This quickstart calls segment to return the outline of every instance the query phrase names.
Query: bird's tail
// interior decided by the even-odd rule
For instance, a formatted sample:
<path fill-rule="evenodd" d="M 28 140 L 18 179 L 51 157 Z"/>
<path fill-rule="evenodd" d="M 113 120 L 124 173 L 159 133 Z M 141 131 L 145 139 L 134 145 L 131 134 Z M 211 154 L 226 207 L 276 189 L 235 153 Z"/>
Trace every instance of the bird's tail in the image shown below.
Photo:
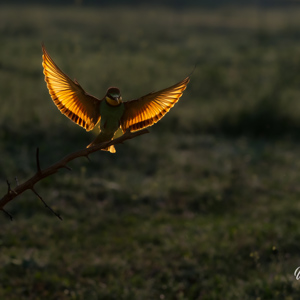
<path fill-rule="evenodd" d="M 109 151 L 111 153 L 116 153 L 116 151 L 114 145 L 112 145 L 107 148 L 101 150 L 105 151 Z"/>

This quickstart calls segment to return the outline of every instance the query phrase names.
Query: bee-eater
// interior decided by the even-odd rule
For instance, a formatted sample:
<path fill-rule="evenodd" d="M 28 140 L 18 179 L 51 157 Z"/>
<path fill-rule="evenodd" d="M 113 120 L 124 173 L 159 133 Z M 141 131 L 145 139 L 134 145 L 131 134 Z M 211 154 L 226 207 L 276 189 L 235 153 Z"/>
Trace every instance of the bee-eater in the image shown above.
<path fill-rule="evenodd" d="M 118 129 L 121 128 L 124 134 L 125 130 L 136 131 L 151 126 L 162 118 L 175 104 L 178 101 L 190 80 L 189 76 L 178 83 L 172 86 L 157 92 L 152 92 L 139 98 L 129 101 L 123 102 L 121 94 L 119 89 L 115 87 L 110 87 L 103 98 L 99 99 L 87 93 L 76 80 L 71 80 L 54 62 L 45 49 L 44 45 L 42 45 L 43 55 L 43 71 L 50 95 L 53 101 L 61 113 L 65 115 L 74 122 L 89 131 L 93 129 L 100 120 L 100 133 L 92 143 L 86 147 L 90 147 L 111 140 Z M 106 149 L 102 149 L 113 153 L 116 151 L 113 145 Z"/>

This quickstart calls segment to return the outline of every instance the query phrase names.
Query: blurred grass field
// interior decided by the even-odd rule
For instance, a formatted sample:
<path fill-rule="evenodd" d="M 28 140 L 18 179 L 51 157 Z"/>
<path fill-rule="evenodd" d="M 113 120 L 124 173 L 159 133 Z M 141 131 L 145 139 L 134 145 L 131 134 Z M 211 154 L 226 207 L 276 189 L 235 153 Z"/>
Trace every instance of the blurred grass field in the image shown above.
<path fill-rule="evenodd" d="M 60 212 L 64 220 L 60 221 L 46 209 L 33 193 L 27 192 L 7 205 L 6 209 L 15 217 L 11 223 L 3 213 L 0 217 L 0 299 L 16 300 L 25 299 L 163 299 L 167 300 L 256 299 L 299 299 L 300 284 L 293 275 L 300 262 L 300 172 L 299 143 L 300 119 L 300 8 L 278 9 L 224 7 L 216 10 L 118 7 L 94 8 L 76 7 L 0 6 L 0 95 L 1 99 L 0 120 L 0 191 L 3 195 L 7 191 L 6 178 L 14 185 L 16 176 L 21 183 L 35 173 L 35 149 L 39 146 L 42 169 L 70 152 L 83 148 L 92 140 L 97 132 L 88 133 L 61 115 L 50 99 L 43 77 L 41 62 L 41 43 L 44 42 L 49 53 L 61 68 L 72 78 L 76 78 L 87 91 L 101 99 L 109 86 L 119 86 L 125 99 L 129 100 L 176 83 L 190 73 L 197 64 L 189 85 L 180 101 L 149 133 L 118 146 L 116 155 L 104 152 L 93 153 L 91 160 L 79 159 L 70 164 L 74 172 L 63 170 L 37 185 L 36 189 L 53 209 Z"/>

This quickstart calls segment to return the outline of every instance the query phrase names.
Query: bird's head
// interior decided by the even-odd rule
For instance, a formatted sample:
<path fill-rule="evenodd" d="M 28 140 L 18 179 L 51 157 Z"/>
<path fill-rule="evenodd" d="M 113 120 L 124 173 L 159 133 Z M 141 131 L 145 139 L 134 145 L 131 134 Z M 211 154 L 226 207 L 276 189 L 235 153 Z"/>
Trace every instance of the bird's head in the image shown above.
<path fill-rule="evenodd" d="M 122 97 L 119 89 L 115 87 L 112 87 L 108 89 L 105 97 L 106 102 L 111 105 L 116 106 L 122 103 Z"/>

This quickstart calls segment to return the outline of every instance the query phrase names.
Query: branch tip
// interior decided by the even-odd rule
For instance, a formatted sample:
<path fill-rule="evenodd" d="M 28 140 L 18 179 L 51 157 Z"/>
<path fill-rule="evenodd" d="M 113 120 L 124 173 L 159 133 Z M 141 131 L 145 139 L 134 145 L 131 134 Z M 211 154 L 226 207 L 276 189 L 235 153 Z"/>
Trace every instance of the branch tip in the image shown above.
<path fill-rule="evenodd" d="M 1 210 L 9 217 L 11 221 L 13 221 L 13 217 L 9 212 L 2 208 Z"/>
<path fill-rule="evenodd" d="M 17 195 L 17 193 L 13 190 L 11 189 L 11 185 L 9 181 L 7 180 L 6 180 L 8 187 L 7 195 L 11 195 L 12 192 L 13 194 Z"/>
<path fill-rule="evenodd" d="M 9 179 L 6 180 L 8 187 L 7 195 L 8 194 L 9 194 L 11 190 L 10 182 L 7 180 Z"/>
<path fill-rule="evenodd" d="M 60 215 L 53 210 L 43 199 L 36 191 L 33 187 L 32 190 L 36 196 L 40 199 L 47 209 L 48 209 L 57 217 L 62 221 L 63 220 Z"/>
<path fill-rule="evenodd" d="M 36 152 L 36 157 L 37 171 L 39 173 L 41 173 L 40 163 L 39 158 L 39 147 L 37 147 Z"/>
<path fill-rule="evenodd" d="M 70 171 L 72 171 L 72 168 L 71 168 L 66 165 L 62 166 Z"/>

